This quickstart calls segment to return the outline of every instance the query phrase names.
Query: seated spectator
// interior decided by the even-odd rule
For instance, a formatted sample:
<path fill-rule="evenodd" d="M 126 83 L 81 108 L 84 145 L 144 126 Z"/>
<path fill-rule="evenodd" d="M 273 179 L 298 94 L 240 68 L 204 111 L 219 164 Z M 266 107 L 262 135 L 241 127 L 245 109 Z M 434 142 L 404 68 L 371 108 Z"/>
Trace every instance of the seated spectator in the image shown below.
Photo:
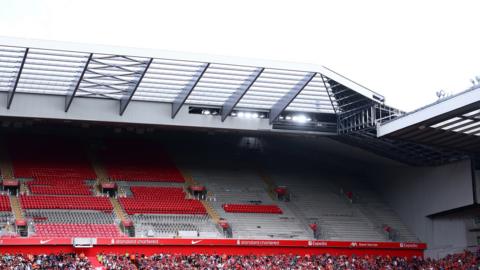
<path fill-rule="evenodd" d="M 204 270 L 215 269 L 269 269 L 276 270 L 287 269 L 291 270 L 298 269 L 306 270 L 310 269 L 321 270 L 327 269 L 330 270 L 343 269 L 348 270 L 352 269 L 359 270 L 375 269 L 382 270 L 392 269 L 399 270 L 421 269 L 450 270 L 476 270 L 480 269 L 480 263 L 478 255 L 471 252 L 466 251 L 463 253 L 451 255 L 438 260 L 418 258 L 414 257 L 410 259 L 403 257 L 379 256 L 333 256 L 329 254 L 317 255 L 306 255 L 302 256 L 289 254 L 277 255 L 249 255 L 193 254 L 189 255 L 171 254 L 159 254 L 148 256 L 141 254 L 126 254 L 122 255 L 110 254 L 101 254 L 97 257 L 107 270 L 126 269 L 200 269 Z"/>
<path fill-rule="evenodd" d="M 43 254 L 38 255 L 24 254 L 7 254 L 0 255 L 0 269 L 13 269 L 17 270 L 38 269 L 69 269 L 87 270 L 94 269 L 91 265 L 87 258 L 82 254 L 78 255 L 73 253 Z"/>

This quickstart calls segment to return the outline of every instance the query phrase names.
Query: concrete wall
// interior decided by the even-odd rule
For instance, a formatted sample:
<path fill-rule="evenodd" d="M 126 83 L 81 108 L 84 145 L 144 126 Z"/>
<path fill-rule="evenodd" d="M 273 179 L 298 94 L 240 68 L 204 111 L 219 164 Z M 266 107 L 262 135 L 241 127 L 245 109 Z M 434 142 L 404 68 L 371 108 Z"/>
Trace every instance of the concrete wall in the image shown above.
<path fill-rule="evenodd" d="M 399 215 L 405 224 L 423 241 L 427 243 L 429 247 L 426 255 L 433 256 L 440 256 L 447 252 L 465 248 L 468 244 L 466 226 L 464 218 L 459 217 L 443 218 L 430 218 L 426 216 L 473 204 L 474 200 L 473 195 L 470 161 L 463 161 L 455 163 L 436 167 L 424 167 L 420 168 L 405 166 L 387 166 L 370 173 L 369 178 L 371 183 L 390 205 Z"/>
<path fill-rule="evenodd" d="M 476 188 L 476 200 L 477 198 L 476 202 L 479 203 L 480 203 L 480 170 L 475 170 L 474 172 L 475 176 Z"/>

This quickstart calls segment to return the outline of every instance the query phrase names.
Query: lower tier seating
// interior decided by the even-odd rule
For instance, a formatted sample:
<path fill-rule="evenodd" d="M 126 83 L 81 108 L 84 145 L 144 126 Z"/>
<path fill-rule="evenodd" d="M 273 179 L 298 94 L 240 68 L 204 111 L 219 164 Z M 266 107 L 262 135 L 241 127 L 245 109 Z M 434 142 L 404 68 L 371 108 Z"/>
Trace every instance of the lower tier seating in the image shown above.
<path fill-rule="evenodd" d="M 239 213 L 252 213 L 273 214 L 282 214 L 282 211 L 278 206 L 274 205 L 266 205 L 244 204 L 224 204 L 222 208 L 226 211 L 224 212 Z"/>
<path fill-rule="evenodd" d="M 23 195 L 20 198 L 22 208 L 27 209 L 77 209 L 94 210 L 110 212 L 114 209 L 110 202 L 109 198 L 105 197 L 83 196 L 47 196 L 33 195 L 29 196 Z"/>
<path fill-rule="evenodd" d="M 132 215 L 131 218 L 135 225 L 136 236 L 145 237 L 176 237 L 179 235 L 179 231 L 193 231 L 197 232 L 198 236 L 207 238 L 214 237 L 220 237 L 219 233 L 215 226 L 207 215 L 147 215 L 139 214 L 141 215 Z"/>
<path fill-rule="evenodd" d="M 35 224 L 35 235 L 39 237 L 120 237 L 124 236 L 120 231 L 117 226 L 109 224 Z"/>
<path fill-rule="evenodd" d="M 0 195 L 0 211 L 11 211 L 10 199 L 9 196 L 5 195 Z"/>
<path fill-rule="evenodd" d="M 12 222 L 13 220 L 13 216 L 12 212 L 8 211 L 9 212 L 5 211 L 3 212 L 4 211 L 0 212 L 0 224 L 6 223 L 8 222 Z"/>

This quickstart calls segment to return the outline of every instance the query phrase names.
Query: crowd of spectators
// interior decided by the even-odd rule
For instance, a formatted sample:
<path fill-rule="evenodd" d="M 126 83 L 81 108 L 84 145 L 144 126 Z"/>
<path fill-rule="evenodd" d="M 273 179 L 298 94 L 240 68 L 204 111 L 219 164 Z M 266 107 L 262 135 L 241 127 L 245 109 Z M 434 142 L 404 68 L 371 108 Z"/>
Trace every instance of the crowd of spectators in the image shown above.
<path fill-rule="evenodd" d="M 171 269 L 196 269 L 203 270 L 226 269 L 279 270 L 291 270 L 298 269 L 307 270 L 311 269 L 322 270 L 410 270 L 480 270 L 480 264 L 479 255 L 466 251 L 467 252 L 448 256 L 439 260 L 425 259 L 418 257 L 411 258 L 383 256 L 332 256 L 327 254 L 321 255 L 304 256 L 292 255 L 274 255 L 270 256 L 262 255 L 250 255 L 242 256 L 193 254 L 186 255 L 159 254 L 151 256 L 127 254 L 123 255 L 111 254 L 99 254 L 98 259 L 104 266 L 108 270 L 152 269 L 156 270 Z"/>
<path fill-rule="evenodd" d="M 296 269 L 309 270 L 414 270 L 480 270 L 480 259 L 479 254 L 466 251 L 462 253 L 447 256 L 439 260 L 425 259 L 418 257 L 409 258 L 401 257 L 379 256 L 333 256 L 328 254 L 318 255 L 308 255 L 300 256 L 291 254 L 287 255 L 217 255 L 195 254 L 188 255 L 172 254 L 160 254 L 149 256 L 138 254 L 100 254 L 96 257 L 106 270 L 135 270 L 139 269 L 152 270 L 172 270 L 183 269 L 214 270 L 218 269 L 231 270 L 249 269 L 256 270 L 292 270 Z M 96 270 L 83 254 L 63 253 L 56 254 L 29 255 L 17 254 L 6 254 L 0 255 L 0 269 L 21 270 L 46 269 L 77 270 Z"/>
<path fill-rule="evenodd" d="M 0 254 L 0 269 L 17 270 L 49 269 L 74 270 L 87 270 L 94 269 L 89 261 L 83 254 L 67 253 L 58 253 L 54 254 L 42 254 L 36 255 L 26 254 Z"/>

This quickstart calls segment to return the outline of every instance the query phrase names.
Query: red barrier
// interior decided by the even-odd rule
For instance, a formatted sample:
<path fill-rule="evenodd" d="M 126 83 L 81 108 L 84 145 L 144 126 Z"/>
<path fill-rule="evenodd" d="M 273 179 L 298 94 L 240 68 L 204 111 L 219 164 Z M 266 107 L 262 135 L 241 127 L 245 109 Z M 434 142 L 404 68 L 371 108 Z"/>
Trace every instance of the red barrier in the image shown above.
<path fill-rule="evenodd" d="M 73 239 L 69 238 L 2 238 L 0 242 L 0 253 L 13 252 L 36 253 L 70 251 L 82 252 L 89 256 L 93 256 L 99 252 L 130 253 L 140 253 L 148 255 L 161 252 L 187 254 L 193 253 L 246 254 L 286 254 L 290 253 L 299 254 L 318 254 L 329 253 L 335 255 L 353 255 L 351 254 L 362 255 L 368 254 L 373 255 L 407 256 L 422 256 L 427 244 L 420 243 L 376 242 L 354 242 L 307 240 L 259 240 L 237 239 L 171 239 L 149 238 L 97 238 L 92 248 L 77 249 L 73 247 Z"/>

